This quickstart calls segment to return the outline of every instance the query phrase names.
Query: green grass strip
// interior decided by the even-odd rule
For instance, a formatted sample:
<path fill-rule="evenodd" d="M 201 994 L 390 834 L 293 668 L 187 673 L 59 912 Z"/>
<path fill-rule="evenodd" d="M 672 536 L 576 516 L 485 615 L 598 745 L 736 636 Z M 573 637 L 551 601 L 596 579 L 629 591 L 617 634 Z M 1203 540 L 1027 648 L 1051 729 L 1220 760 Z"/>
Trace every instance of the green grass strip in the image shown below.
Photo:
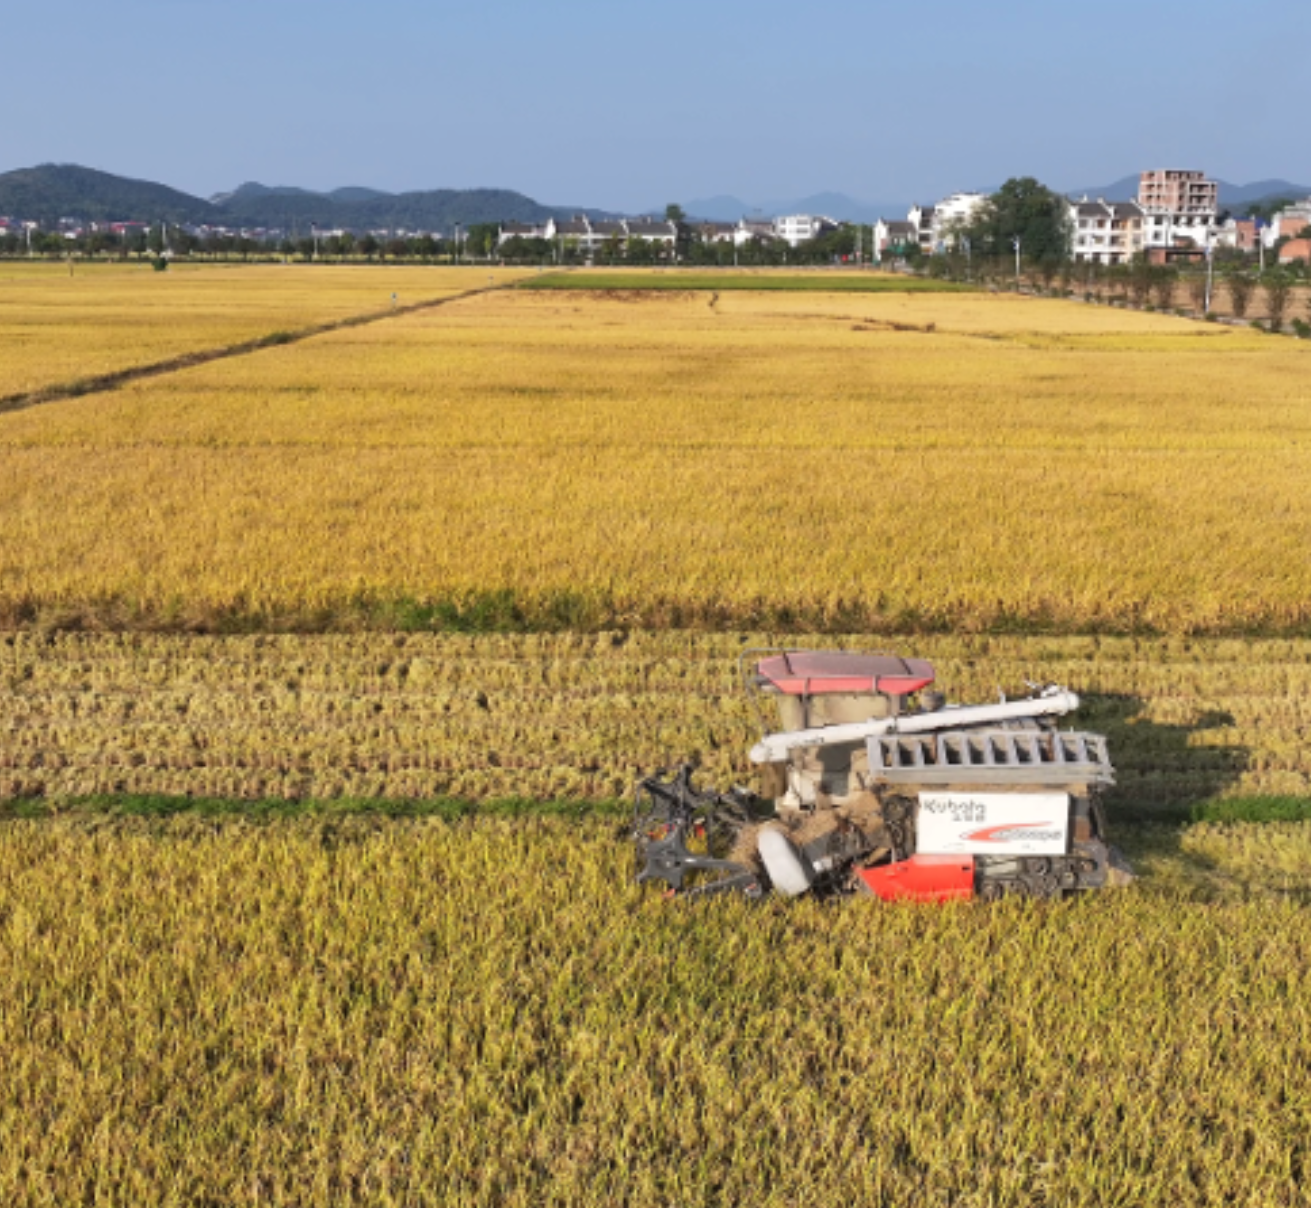
<path fill-rule="evenodd" d="M 281 799 L 206 798 L 159 794 L 107 794 L 70 798 L 15 798 L 0 802 L 0 819 L 37 819 L 79 815 L 165 817 L 187 814 L 208 817 L 241 817 L 270 820 L 310 816 L 347 815 L 376 815 L 388 817 L 441 817 L 454 820 L 476 816 L 617 817 L 631 813 L 632 802 L 624 798 L 607 800 L 504 798 L 481 801 L 452 797 L 412 799 L 383 798 Z M 1253 796 L 1214 799 L 1172 808 L 1116 803 L 1110 811 L 1110 831 L 1211 822 L 1259 823 L 1311 821 L 1311 797 L 1279 796 Z"/>
<path fill-rule="evenodd" d="M 1251 796 L 1219 799 L 1197 803 L 1188 812 L 1188 820 L 1192 822 L 1294 822 L 1311 821 L 1311 797 L 1277 796 Z"/>

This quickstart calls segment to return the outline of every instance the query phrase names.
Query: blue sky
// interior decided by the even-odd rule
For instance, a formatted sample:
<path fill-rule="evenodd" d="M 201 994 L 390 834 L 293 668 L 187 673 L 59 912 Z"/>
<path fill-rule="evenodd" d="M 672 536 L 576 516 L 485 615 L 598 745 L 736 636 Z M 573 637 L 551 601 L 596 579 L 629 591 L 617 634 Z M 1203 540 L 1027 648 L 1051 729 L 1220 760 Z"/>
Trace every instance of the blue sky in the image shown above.
<path fill-rule="evenodd" d="M 517 188 L 544 202 L 634 209 L 723 192 L 754 201 L 836 189 L 867 201 L 925 198 L 1031 173 L 1061 190 L 1101 184 L 1148 166 L 1198 167 L 1235 184 L 1270 176 L 1311 179 L 1306 93 L 1311 76 L 1311 5 L 1304 0 L 1257 2 L 1102 0 L 1097 4 L 967 2 L 802 4 L 794 0 L 667 0 L 638 6 L 580 0 L 547 5 L 498 0 L 456 6 L 400 0 L 347 4 L 334 0 L 64 0 L 57 6 L 7 4 L 0 26 L 0 171 L 45 162 L 72 162 L 161 181 L 205 196 L 247 180 L 319 188 L 359 183 L 387 189 L 492 186 Z"/>

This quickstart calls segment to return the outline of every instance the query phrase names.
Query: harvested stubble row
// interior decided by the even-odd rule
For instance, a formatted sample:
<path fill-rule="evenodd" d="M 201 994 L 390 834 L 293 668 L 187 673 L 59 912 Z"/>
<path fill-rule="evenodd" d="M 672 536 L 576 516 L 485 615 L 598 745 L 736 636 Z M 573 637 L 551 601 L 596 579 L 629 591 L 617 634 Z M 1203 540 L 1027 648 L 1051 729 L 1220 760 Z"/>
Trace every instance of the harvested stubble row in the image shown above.
<path fill-rule="evenodd" d="M 382 635 L 187 637 L 166 635 L 12 634 L 0 640 L 0 793 L 61 799 L 108 792 L 242 798 L 505 798 L 605 800 L 625 796 L 638 774 L 691 756 L 700 759 L 707 781 L 724 785 L 750 777 L 746 753 L 756 733 L 753 714 L 736 681 L 736 657 L 746 647 L 778 640 L 764 635 L 635 632 L 592 635 Z M 1311 641 L 925 636 L 890 643 L 936 662 L 940 684 L 957 700 L 988 700 L 998 689 L 1022 693 L 1025 678 L 1061 681 L 1087 696 L 1080 723 L 1109 734 L 1120 779 L 1111 807 L 1122 820 L 1225 796 L 1304 796 L 1311 792 Z M 788 636 L 787 645 L 888 646 L 886 639 Z"/>
<path fill-rule="evenodd" d="M 15 1208 L 86 1203 L 174 1205 L 706 1205 L 952 1204 L 957 1205 L 1280 1205 L 1306 1202 L 1303 1173 L 1311 1161 L 1311 912 L 1276 896 L 1201 905 L 1132 891 L 1060 906 L 912 907 L 722 902 L 681 910 L 625 886 L 625 853 L 602 826 L 555 821 L 184 821 L 8 822 L 0 832 L 0 1201 Z"/>
<path fill-rule="evenodd" d="M 221 630 L 449 624 L 508 628 L 819 628 L 831 632 L 1024 628 L 1073 632 L 1303 633 L 1311 627 L 1311 420 L 1305 343 L 1161 317 L 1053 302 L 966 295 L 724 294 L 712 309 L 705 293 L 610 295 L 502 292 L 7 417 L 0 424 L 0 621 Z"/>

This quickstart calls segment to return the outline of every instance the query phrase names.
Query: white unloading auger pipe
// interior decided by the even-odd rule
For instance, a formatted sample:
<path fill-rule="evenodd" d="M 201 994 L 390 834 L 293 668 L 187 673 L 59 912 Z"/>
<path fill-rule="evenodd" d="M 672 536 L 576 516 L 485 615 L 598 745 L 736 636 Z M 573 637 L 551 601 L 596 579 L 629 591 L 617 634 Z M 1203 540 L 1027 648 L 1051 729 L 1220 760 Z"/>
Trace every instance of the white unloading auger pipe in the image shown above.
<path fill-rule="evenodd" d="M 952 706 L 931 712 L 862 722 L 838 724 L 767 735 L 749 751 L 751 761 L 758 764 L 783 762 L 792 750 L 856 742 L 890 733 L 913 734 L 1049 716 L 1058 716 L 1078 710 L 1080 702 L 1078 695 L 1070 690 L 1060 689 L 1046 693 L 1040 697 L 982 706 Z"/>

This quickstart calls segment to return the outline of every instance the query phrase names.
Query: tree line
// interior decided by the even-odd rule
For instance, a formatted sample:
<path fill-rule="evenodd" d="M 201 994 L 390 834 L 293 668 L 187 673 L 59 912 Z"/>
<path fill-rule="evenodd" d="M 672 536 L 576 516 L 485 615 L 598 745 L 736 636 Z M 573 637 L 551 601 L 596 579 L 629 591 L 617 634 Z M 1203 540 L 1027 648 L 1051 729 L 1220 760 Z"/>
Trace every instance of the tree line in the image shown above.
<path fill-rule="evenodd" d="M 464 244 L 430 234 L 390 238 L 367 234 L 360 236 L 349 233 L 261 239 L 237 233 L 198 234 L 181 227 L 161 224 L 149 228 L 133 227 L 123 232 L 93 231 L 72 235 L 56 230 L 10 230 L 0 234 L 0 255 L 58 257 L 73 255 L 112 258 L 168 257 L 243 259 L 271 257 L 313 259 L 408 259 L 431 260 L 461 255 L 465 250 Z"/>

